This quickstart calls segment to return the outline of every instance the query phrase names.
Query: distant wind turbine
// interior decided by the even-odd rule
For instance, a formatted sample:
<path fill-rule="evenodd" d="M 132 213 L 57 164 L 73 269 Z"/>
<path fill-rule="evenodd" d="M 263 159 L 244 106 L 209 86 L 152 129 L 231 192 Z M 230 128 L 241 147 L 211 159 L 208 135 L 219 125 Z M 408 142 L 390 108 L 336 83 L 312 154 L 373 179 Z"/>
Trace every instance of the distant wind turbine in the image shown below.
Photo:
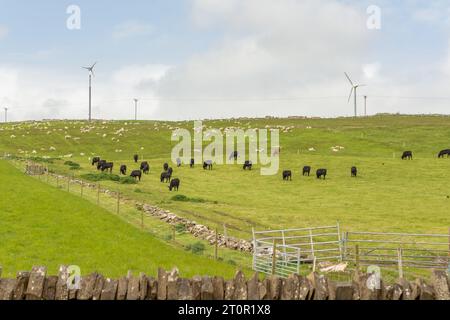
<path fill-rule="evenodd" d="M 135 121 L 137 121 L 137 116 L 138 102 L 139 101 L 136 97 L 134 100 L 135 104 Z"/>
<path fill-rule="evenodd" d="M 81 68 L 85 69 L 89 71 L 89 121 L 91 121 L 91 114 L 92 108 L 91 104 L 92 100 L 92 90 L 91 86 L 92 76 L 96 77 L 95 76 L 94 72 L 94 68 L 97 63 L 96 61 L 92 66 L 88 67 L 83 67 Z"/>
<path fill-rule="evenodd" d="M 353 82 L 347 73 L 345 73 L 345 75 L 350 83 L 352 87 L 350 93 L 348 100 L 349 103 L 353 92 L 354 96 L 354 116 L 357 117 L 357 89 L 360 87 L 366 86 L 367 85 L 355 84 Z"/>

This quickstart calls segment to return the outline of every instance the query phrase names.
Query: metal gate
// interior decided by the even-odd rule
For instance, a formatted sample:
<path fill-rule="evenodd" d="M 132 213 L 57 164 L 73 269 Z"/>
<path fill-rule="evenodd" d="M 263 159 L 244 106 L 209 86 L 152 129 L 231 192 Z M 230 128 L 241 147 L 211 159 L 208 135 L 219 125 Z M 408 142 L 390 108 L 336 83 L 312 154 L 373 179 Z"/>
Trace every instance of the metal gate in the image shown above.
<path fill-rule="evenodd" d="M 334 262 L 339 262 L 343 260 L 343 251 L 339 223 L 334 226 L 329 226 L 295 229 L 260 231 L 253 230 L 253 242 L 254 246 L 253 257 L 253 270 L 267 274 L 275 274 L 284 277 L 286 277 L 293 273 L 300 273 L 300 268 L 302 264 L 315 264 L 321 261 Z"/>

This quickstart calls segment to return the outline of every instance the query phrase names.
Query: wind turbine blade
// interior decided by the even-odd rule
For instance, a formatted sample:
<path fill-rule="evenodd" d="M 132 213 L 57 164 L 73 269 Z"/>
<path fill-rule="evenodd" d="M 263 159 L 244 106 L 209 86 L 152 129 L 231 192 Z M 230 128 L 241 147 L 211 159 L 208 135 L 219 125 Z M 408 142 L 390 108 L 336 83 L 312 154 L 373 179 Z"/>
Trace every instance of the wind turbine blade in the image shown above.
<path fill-rule="evenodd" d="M 361 85 L 357 85 L 357 87 L 366 87 L 368 85 L 362 84 Z"/>
<path fill-rule="evenodd" d="M 345 75 L 349 81 L 352 86 L 354 86 L 354 85 L 348 74 L 345 72 Z"/>
<path fill-rule="evenodd" d="M 91 68 L 94 68 L 98 62 L 95 62 L 92 66 Z"/>
<path fill-rule="evenodd" d="M 349 103 L 352 96 L 352 95 L 354 88 L 355 87 L 352 87 L 349 95 L 348 102 Z"/>

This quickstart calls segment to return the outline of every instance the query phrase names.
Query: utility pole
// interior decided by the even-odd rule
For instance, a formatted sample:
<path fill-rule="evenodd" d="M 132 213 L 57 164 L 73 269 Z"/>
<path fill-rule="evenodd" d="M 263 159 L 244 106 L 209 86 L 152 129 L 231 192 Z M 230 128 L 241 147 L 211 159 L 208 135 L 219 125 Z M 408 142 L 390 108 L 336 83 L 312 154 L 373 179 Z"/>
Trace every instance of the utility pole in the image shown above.
<path fill-rule="evenodd" d="M 367 95 L 365 95 L 364 98 L 364 112 L 366 118 L 367 116 Z"/>
<path fill-rule="evenodd" d="M 135 98 L 134 100 L 135 104 L 135 121 L 137 121 L 137 114 L 138 102 L 139 100 Z"/>
<path fill-rule="evenodd" d="M 5 112 L 5 122 L 6 124 L 8 120 L 7 119 L 7 114 L 8 108 L 6 107 L 4 108 Z"/>

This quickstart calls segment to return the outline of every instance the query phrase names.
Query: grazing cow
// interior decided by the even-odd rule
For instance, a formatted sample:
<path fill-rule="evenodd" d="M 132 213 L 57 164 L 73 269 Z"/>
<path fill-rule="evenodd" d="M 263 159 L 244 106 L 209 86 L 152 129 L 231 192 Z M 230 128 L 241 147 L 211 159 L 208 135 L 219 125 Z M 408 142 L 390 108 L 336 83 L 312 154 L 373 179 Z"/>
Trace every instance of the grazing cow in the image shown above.
<path fill-rule="evenodd" d="M 356 168 L 355 166 L 351 168 L 351 176 L 353 177 L 357 177 L 357 170 L 358 172 L 357 167 Z"/>
<path fill-rule="evenodd" d="M 248 170 L 252 170 L 252 162 L 250 161 L 245 161 L 244 165 L 243 166 L 243 170 L 250 169 Z"/>
<path fill-rule="evenodd" d="M 148 174 L 150 170 L 150 166 L 149 166 L 148 162 L 145 161 L 141 163 L 140 169 L 144 174 Z"/>
<path fill-rule="evenodd" d="M 171 174 L 170 174 L 167 172 L 162 172 L 160 177 L 160 181 L 161 183 L 164 182 L 170 182 L 171 178 Z"/>
<path fill-rule="evenodd" d="M 97 170 L 101 170 L 102 166 L 108 162 L 105 160 L 101 160 L 97 162 Z"/>
<path fill-rule="evenodd" d="M 139 179 L 140 182 L 141 180 L 142 174 L 141 170 L 135 170 L 131 173 L 130 177 L 137 179 Z"/>
<path fill-rule="evenodd" d="M 317 179 L 321 179 L 323 176 L 324 181 L 326 179 L 327 171 L 327 169 L 318 169 L 316 173 Z"/>
<path fill-rule="evenodd" d="M 173 174 L 173 170 L 170 166 L 167 170 L 167 174 L 168 172 L 171 176 Z"/>
<path fill-rule="evenodd" d="M 438 158 L 444 158 L 446 154 L 448 159 L 449 156 L 450 158 L 450 149 L 445 149 L 447 150 L 443 150 L 439 153 Z"/>
<path fill-rule="evenodd" d="M 303 171 L 303 176 L 310 176 L 311 168 L 310 166 L 304 166 Z"/>
<path fill-rule="evenodd" d="M 114 166 L 114 164 L 112 162 L 110 163 L 106 163 L 102 164 L 100 169 L 101 169 L 102 172 L 107 171 L 108 171 L 108 169 L 111 174 Z"/>
<path fill-rule="evenodd" d="M 163 167 L 164 171 L 168 171 L 169 166 L 168 163 L 164 163 Z"/>
<path fill-rule="evenodd" d="M 182 163 L 181 159 L 179 158 L 176 159 L 177 167 L 181 167 Z"/>
<path fill-rule="evenodd" d="M 100 157 L 94 157 L 92 160 L 92 166 L 93 166 L 99 162 L 100 162 L 101 158 L 100 160 Z"/>
<path fill-rule="evenodd" d="M 206 169 L 211 170 L 213 169 L 213 162 L 210 160 L 206 160 L 203 164 L 203 169 L 206 170 Z"/>
<path fill-rule="evenodd" d="M 409 159 L 407 160 L 411 160 L 413 159 L 413 155 L 411 151 L 405 151 L 402 156 L 402 160 Z"/>
<path fill-rule="evenodd" d="M 169 189 L 171 192 L 174 188 L 174 190 L 178 191 L 180 184 L 180 180 L 178 179 L 174 179 L 170 182 Z"/>
<path fill-rule="evenodd" d="M 136 153 L 133 158 L 135 163 L 137 163 L 139 159 L 139 157 Z"/>
<path fill-rule="evenodd" d="M 193 168 L 195 163 L 195 160 L 192 158 L 190 161 L 190 168 Z"/>
<path fill-rule="evenodd" d="M 120 173 L 123 175 L 126 175 L 127 167 L 126 165 L 121 165 L 120 169 Z"/>
<path fill-rule="evenodd" d="M 232 159 L 237 160 L 239 155 L 238 151 L 235 151 L 231 153 L 229 159 L 230 160 Z"/>
<path fill-rule="evenodd" d="M 292 180 L 292 172 L 289 170 L 284 170 L 282 176 L 283 176 L 283 180 L 288 181 L 288 180 Z"/>

